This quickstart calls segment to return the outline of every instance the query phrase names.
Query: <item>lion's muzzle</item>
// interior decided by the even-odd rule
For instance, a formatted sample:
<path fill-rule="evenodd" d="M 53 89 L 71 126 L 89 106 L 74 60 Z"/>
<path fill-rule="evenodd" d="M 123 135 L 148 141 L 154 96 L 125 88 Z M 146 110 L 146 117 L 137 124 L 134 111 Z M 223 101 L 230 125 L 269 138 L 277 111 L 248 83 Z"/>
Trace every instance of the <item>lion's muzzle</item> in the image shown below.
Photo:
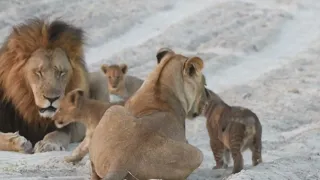
<path fill-rule="evenodd" d="M 44 107 L 42 106 L 41 108 L 39 105 L 39 112 L 42 117 L 47 117 L 51 118 L 56 112 L 58 107 L 59 107 L 59 104 L 60 96 L 53 97 L 49 97 L 43 96 L 43 98 L 48 102 L 46 102 Z"/>

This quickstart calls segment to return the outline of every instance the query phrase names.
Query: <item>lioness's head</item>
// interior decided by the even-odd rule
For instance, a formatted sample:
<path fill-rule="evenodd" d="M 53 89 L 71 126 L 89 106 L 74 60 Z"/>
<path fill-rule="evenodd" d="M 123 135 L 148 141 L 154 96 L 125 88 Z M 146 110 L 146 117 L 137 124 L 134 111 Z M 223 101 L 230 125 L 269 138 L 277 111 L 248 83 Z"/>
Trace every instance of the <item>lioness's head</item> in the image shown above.
<path fill-rule="evenodd" d="M 206 106 L 209 97 L 209 93 L 207 89 L 203 86 L 200 86 L 204 88 L 199 91 L 203 92 L 197 96 L 195 102 L 192 107 L 187 116 L 188 119 L 191 119 L 196 117 L 202 114 L 203 111 Z M 203 74 L 202 82 L 206 87 L 206 80 L 204 75 Z"/>
<path fill-rule="evenodd" d="M 27 83 L 29 84 L 32 90 L 34 97 L 35 102 L 39 110 L 40 116 L 45 117 L 52 117 L 56 111 L 59 106 L 59 104 L 64 95 L 67 86 L 70 80 L 73 71 L 67 55 L 62 49 L 58 48 L 52 50 L 48 49 L 43 49 L 41 48 L 32 53 L 30 58 L 27 62 L 24 68 Z"/>
<path fill-rule="evenodd" d="M 205 88 L 206 83 L 204 75 L 202 74 L 202 70 L 204 66 L 203 60 L 198 57 L 186 57 L 182 55 L 176 53 L 168 48 L 162 48 L 156 53 L 157 61 L 159 65 L 163 64 L 168 63 L 169 68 L 164 69 L 160 75 L 166 74 L 167 77 L 163 83 L 166 84 L 166 81 L 176 81 L 168 86 L 176 86 L 176 88 L 179 92 L 177 93 L 180 100 L 184 101 L 184 107 L 187 113 L 187 118 L 192 119 L 200 115 L 203 108 L 205 104 L 207 98 Z"/>
<path fill-rule="evenodd" d="M 77 120 L 81 119 L 81 110 L 82 112 L 81 106 L 83 102 L 85 97 L 84 95 L 84 91 L 80 89 L 76 89 L 67 93 L 65 97 L 61 99 L 59 108 L 55 114 L 52 119 L 54 120 L 56 127 L 61 128 Z"/>
<path fill-rule="evenodd" d="M 113 91 L 111 90 L 117 90 L 119 86 L 120 86 L 122 82 L 123 84 L 125 73 L 126 75 L 127 71 L 128 68 L 126 64 L 119 64 L 121 65 L 114 64 L 109 66 L 105 64 L 103 64 L 102 66 L 101 64 L 101 69 L 103 73 L 104 73 L 108 80 L 108 87 L 111 92 Z"/>

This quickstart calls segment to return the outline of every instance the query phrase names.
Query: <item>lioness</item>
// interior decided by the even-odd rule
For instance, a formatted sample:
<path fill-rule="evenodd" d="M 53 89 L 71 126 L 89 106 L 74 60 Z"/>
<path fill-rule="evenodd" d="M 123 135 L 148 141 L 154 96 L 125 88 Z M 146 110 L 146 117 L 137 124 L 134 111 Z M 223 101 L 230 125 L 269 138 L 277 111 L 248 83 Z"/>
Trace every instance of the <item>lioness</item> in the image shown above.
<path fill-rule="evenodd" d="M 198 148 L 186 143 L 185 128 L 185 121 L 187 114 L 193 114 L 190 119 L 201 113 L 203 105 L 201 100 L 206 98 L 204 88 L 204 84 L 202 71 L 203 67 L 203 60 L 198 57 L 193 57 L 189 58 L 173 52 L 167 51 L 163 56 L 161 61 L 148 76 L 142 85 L 132 97 L 126 102 L 125 107 L 115 105 L 109 108 L 105 113 L 93 134 L 89 150 L 92 169 L 91 180 L 103 179 L 121 180 L 124 178 L 134 177 L 138 179 L 185 179 L 200 165 L 203 159 L 203 154 Z"/>
<path fill-rule="evenodd" d="M 103 73 L 104 73 L 107 78 L 109 92 L 111 97 L 113 101 L 115 101 L 113 95 L 120 97 L 123 99 L 127 99 L 135 93 L 141 86 L 143 82 L 143 80 L 142 80 L 137 77 L 129 75 L 127 75 L 128 68 L 126 64 L 118 64 L 120 65 L 115 64 L 111 65 L 104 64 L 100 66 Z"/>
<path fill-rule="evenodd" d="M 56 114 L 53 117 L 55 124 L 59 129 L 73 122 L 77 121 L 84 124 L 86 128 L 86 135 L 84 139 L 77 147 L 72 153 L 72 155 L 64 158 L 68 162 L 78 162 L 82 160 L 84 156 L 88 153 L 88 147 L 94 130 L 106 110 L 113 105 L 124 105 L 124 101 L 120 101 L 113 103 L 105 102 L 89 98 L 84 95 L 84 91 L 80 89 L 76 89 L 71 91 L 62 99 L 59 107 Z"/>
<path fill-rule="evenodd" d="M 221 99 L 217 94 L 206 88 L 208 96 L 208 101 L 204 108 L 203 113 L 207 119 L 206 127 L 210 138 L 210 143 L 216 163 L 216 165 L 212 169 L 227 168 L 230 158 L 230 151 L 234 162 L 234 165 L 232 173 L 239 173 L 243 168 L 243 160 L 242 153 L 249 148 L 252 152 L 252 164 L 255 166 L 262 162 L 261 151 L 262 146 L 261 142 L 262 132 L 262 127 L 258 118 L 255 113 L 250 110 L 249 109 L 237 106 L 230 106 Z"/>

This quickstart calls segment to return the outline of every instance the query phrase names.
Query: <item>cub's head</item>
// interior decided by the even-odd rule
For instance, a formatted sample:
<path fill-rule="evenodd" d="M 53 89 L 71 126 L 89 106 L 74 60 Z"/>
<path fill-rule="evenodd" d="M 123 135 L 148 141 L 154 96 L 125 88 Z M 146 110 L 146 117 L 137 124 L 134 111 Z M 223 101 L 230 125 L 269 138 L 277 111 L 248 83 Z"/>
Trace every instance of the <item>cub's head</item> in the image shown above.
<path fill-rule="evenodd" d="M 198 57 L 186 57 L 182 55 L 177 54 L 168 48 L 161 48 L 156 55 L 159 66 L 163 65 L 163 69 L 161 75 L 161 79 L 165 79 L 162 82 L 168 86 L 175 87 L 180 100 L 184 103 L 184 107 L 187 112 L 187 118 L 192 119 L 200 115 L 203 108 L 206 102 L 207 97 L 205 89 L 206 83 L 204 75 L 202 74 L 202 70 L 204 66 L 203 60 Z"/>
<path fill-rule="evenodd" d="M 73 73 L 72 67 L 69 61 L 66 53 L 60 48 L 57 48 L 52 50 L 43 49 L 39 49 L 34 52 L 31 56 L 29 60 L 26 64 L 24 68 L 25 73 L 25 77 L 31 88 L 33 93 L 35 102 L 38 108 L 39 112 L 42 117 L 52 117 L 55 112 L 59 106 L 61 99 L 64 95 L 67 86 Z"/>
<path fill-rule="evenodd" d="M 104 73 L 108 80 L 108 86 L 110 91 L 112 92 L 112 90 L 117 90 L 121 84 L 122 83 L 124 82 L 124 77 L 127 72 L 128 68 L 126 64 L 122 64 L 118 65 L 117 64 L 109 65 L 103 64 L 101 67 L 102 72 Z"/>
<path fill-rule="evenodd" d="M 80 89 L 75 89 L 66 94 L 66 96 L 61 100 L 60 105 L 57 111 L 53 117 L 54 118 L 52 118 L 55 123 L 56 127 L 61 128 L 71 123 L 81 119 L 81 113 L 82 109 L 81 108 L 85 97 L 84 95 L 84 91 Z"/>

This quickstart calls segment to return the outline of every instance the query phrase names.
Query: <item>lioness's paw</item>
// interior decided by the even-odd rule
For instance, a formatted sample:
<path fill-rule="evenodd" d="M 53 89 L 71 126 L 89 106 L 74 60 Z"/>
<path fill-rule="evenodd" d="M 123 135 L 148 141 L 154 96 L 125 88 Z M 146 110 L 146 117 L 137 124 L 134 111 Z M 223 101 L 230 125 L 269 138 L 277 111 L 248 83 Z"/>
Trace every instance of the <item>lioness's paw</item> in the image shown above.
<path fill-rule="evenodd" d="M 77 163 L 82 160 L 80 159 L 82 158 L 80 158 L 76 156 L 71 156 L 73 155 L 64 157 L 64 160 L 69 163 Z"/>
<path fill-rule="evenodd" d="M 60 144 L 55 143 L 47 141 L 42 140 L 40 141 L 35 144 L 34 151 L 36 153 L 46 152 L 53 151 L 65 151 L 65 148 Z"/>

